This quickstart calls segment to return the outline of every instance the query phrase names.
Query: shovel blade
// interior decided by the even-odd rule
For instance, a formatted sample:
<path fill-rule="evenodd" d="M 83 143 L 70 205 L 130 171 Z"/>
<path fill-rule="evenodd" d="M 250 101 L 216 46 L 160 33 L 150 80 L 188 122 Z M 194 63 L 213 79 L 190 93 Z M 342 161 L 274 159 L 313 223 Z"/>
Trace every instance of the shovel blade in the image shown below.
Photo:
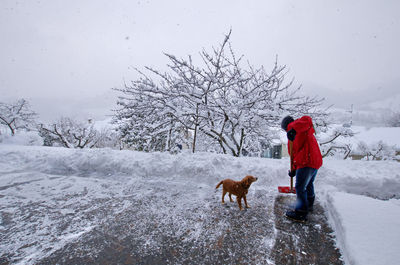
<path fill-rule="evenodd" d="M 278 191 L 281 193 L 294 193 L 294 194 L 296 193 L 295 188 L 291 188 L 288 186 L 278 186 Z"/>

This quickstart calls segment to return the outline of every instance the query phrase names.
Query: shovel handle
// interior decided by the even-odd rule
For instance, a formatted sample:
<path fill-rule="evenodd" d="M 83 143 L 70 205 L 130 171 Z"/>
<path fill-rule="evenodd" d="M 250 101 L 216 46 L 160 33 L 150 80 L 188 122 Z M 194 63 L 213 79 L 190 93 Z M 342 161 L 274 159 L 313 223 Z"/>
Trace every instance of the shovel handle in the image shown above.
<path fill-rule="evenodd" d="M 294 163 L 293 158 L 293 141 L 289 141 L 290 162 L 290 170 L 293 170 L 293 161 Z M 293 191 L 293 177 L 290 177 L 290 190 Z"/>
<path fill-rule="evenodd" d="M 289 148 L 290 164 L 290 170 L 292 171 L 294 168 L 294 163 L 293 159 L 294 161 L 293 154 L 293 142 L 291 141 L 289 141 Z"/>
<path fill-rule="evenodd" d="M 290 177 L 290 189 L 292 192 L 293 188 L 293 177 Z"/>

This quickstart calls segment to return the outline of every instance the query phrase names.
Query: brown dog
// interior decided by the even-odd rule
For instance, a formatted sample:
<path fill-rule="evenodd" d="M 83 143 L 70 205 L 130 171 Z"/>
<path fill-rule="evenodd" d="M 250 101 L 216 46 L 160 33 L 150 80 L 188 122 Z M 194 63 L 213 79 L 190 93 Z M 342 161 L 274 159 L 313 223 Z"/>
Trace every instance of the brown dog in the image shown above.
<path fill-rule="evenodd" d="M 248 192 L 250 185 L 258 179 L 252 176 L 246 176 L 240 181 L 236 181 L 229 179 L 222 180 L 216 187 L 217 190 L 221 184 L 223 185 L 222 202 L 223 205 L 225 203 L 224 198 L 226 193 L 229 193 L 229 197 L 231 202 L 233 202 L 232 197 L 231 199 L 231 194 L 233 194 L 237 196 L 237 200 L 240 210 L 242 210 L 241 200 L 244 199 L 245 204 L 246 208 L 250 208 L 250 206 L 248 206 L 246 196 Z"/>

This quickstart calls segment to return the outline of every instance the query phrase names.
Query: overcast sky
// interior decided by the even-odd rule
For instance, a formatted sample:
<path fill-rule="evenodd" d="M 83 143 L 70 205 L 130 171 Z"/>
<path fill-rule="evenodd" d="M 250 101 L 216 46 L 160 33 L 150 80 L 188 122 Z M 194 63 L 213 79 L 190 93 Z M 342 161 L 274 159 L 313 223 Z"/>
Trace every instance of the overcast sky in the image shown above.
<path fill-rule="evenodd" d="M 115 107 L 116 92 L 110 88 L 123 86 L 123 82 L 135 79 L 137 74 L 131 68 L 149 66 L 164 70 L 167 61 L 163 51 L 183 58 L 190 54 L 196 56 L 203 48 L 208 49 L 221 43 L 226 33 L 232 28 L 231 42 L 236 53 L 244 55 L 253 65 L 272 68 L 276 54 L 280 63 L 291 69 L 288 78 L 295 77 L 297 86 L 302 83 L 305 93 L 326 97 L 328 103 L 347 108 L 353 103 L 356 107 L 366 103 L 387 98 L 399 93 L 400 45 L 400 1 L 394 0 L 287 1 L 217 0 L 150 0 L 146 1 L 98 0 L 0 0 L 0 102 L 7 102 L 26 97 L 44 121 L 66 116 L 101 119 Z"/>

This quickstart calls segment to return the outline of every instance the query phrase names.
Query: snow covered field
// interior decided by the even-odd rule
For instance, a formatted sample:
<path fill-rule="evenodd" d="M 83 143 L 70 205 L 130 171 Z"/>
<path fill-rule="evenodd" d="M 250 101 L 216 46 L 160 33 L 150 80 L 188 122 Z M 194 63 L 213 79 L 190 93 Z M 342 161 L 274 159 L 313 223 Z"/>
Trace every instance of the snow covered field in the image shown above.
<path fill-rule="evenodd" d="M 244 212 L 251 219 L 252 209 L 270 209 L 277 192 L 277 185 L 288 185 L 287 172 L 289 161 L 247 157 L 235 158 L 230 156 L 205 153 L 182 153 L 175 156 L 163 153 L 145 153 L 104 149 L 83 150 L 0 144 L 0 258 L 7 256 L 16 264 L 32 264 L 52 254 L 69 243 L 77 240 L 101 224 L 109 222 L 120 213 L 136 207 L 152 206 L 146 211 L 148 222 L 163 223 L 170 227 L 172 232 L 186 240 L 199 240 L 205 237 L 218 236 L 218 231 L 224 228 L 224 220 L 210 220 L 207 209 L 220 208 L 221 190 L 215 191 L 215 185 L 223 178 L 241 179 L 249 173 L 260 178 L 251 186 L 248 197 L 249 204 L 254 208 Z M 400 163 L 389 161 L 357 161 L 326 159 L 316 181 L 317 198 L 325 208 L 346 264 L 395 264 L 400 258 Z M 158 246 L 158 240 L 141 230 L 141 224 L 135 224 L 139 238 L 143 244 L 143 251 L 150 251 Z M 274 231 L 265 234 L 255 252 L 269 252 L 273 245 Z M 258 218 L 257 222 L 266 222 L 273 225 L 274 215 Z M 229 211 L 238 211 L 237 204 L 231 204 Z M 204 234 L 211 226 L 213 233 Z M 268 259 L 259 263 L 272 263 Z"/>

